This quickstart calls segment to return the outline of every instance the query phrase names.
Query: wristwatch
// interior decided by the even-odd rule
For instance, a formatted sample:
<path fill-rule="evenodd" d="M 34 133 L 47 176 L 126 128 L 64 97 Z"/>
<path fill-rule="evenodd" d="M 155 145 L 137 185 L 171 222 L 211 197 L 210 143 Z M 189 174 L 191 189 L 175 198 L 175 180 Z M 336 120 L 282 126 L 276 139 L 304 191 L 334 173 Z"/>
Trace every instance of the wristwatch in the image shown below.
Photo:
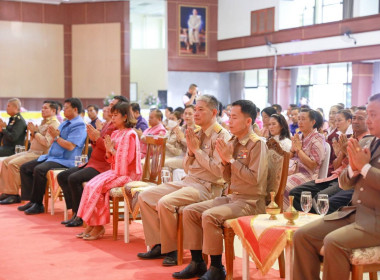
<path fill-rule="evenodd" d="M 61 137 L 59 135 L 55 137 L 54 140 L 55 141 L 56 141 Z"/>
<path fill-rule="evenodd" d="M 231 158 L 233 159 L 230 159 L 229 163 L 232 164 L 235 162 L 235 159 Z"/>

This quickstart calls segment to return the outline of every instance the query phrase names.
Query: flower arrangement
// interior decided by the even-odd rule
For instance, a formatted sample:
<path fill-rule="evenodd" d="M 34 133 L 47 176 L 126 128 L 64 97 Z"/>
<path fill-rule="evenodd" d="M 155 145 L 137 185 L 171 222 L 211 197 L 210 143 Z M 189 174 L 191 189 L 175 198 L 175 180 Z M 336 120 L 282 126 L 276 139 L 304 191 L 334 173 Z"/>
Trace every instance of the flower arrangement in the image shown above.
<path fill-rule="evenodd" d="M 111 94 L 106 97 L 103 101 L 104 106 L 109 106 L 111 101 L 115 98 L 113 97 L 117 95 L 113 92 Z"/>
<path fill-rule="evenodd" d="M 155 105 L 159 106 L 160 105 L 160 101 L 158 97 L 157 96 L 153 96 L 153 94 L 151 94 L 147 96 L 144 102 L 145 105 L 149 105 L 150 106 Z"/>

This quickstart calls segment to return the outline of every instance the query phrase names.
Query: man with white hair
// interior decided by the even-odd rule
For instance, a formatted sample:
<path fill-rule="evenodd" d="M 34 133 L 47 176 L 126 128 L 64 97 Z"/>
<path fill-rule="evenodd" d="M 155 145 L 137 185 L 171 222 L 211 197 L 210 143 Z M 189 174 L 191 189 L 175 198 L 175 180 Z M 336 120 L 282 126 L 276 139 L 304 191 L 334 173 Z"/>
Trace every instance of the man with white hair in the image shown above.
<path fill-rule="evenodd" d="M 26 132 L 26 123 L 24 119 L 20 113 L 21 103 L 18 98 L 13 98 L 8 100 L 6 112 L 10 115 L 10 117 L 7 125 L 0 117 L 0 142 L 2 142 L 0 149 L 0 157 L 3 157 L 13 155 L 15 152 L 15 145 L 24 145 L 25 138 Z"/>
<path fill-rule="evenodd" d="M 217 123 L 216 118 L 218 111 L 218 100 L 213 96 L 205 95 L 197 98 L 194 117 L 195 123 L 202 128 L 195 132 L 191 127 L 186 132 L 187 152 L 183 162 L 184 168 L 187 174 L 182 181 L 178 181 L 166 183 L 142 192 L 138 197 L 144 229 L 146 244 L 152 248 L 149 252 L 143 253 L 139 253 L 138 257 L 144 259 L 153 259 L 158 258 L 165 254 L 167 254 L 163 261 L 164 266 L 177 265 L 177 211 L 179 207 L 211 199 L 221 195 L 224 186 L 222 176 L 222 171 L 220 167 L 221 158 L 215 148 L 217 139 L 223 139 L 223 141 L 228 141 L 230 137 L 229 133 Z"/>

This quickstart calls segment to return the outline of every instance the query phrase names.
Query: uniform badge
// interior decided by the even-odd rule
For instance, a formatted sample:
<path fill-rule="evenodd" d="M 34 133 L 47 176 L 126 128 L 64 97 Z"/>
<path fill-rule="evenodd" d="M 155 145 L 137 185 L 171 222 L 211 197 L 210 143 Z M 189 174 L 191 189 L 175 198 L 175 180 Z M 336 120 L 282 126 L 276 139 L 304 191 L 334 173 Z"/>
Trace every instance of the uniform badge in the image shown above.
<path fill-rule="evenodd" d="M 248 154 L 248 150 L 246 149 L 242 149 L 239 153 L 237 157 L 237 158 L 242 159 L 246 159 Z"/>

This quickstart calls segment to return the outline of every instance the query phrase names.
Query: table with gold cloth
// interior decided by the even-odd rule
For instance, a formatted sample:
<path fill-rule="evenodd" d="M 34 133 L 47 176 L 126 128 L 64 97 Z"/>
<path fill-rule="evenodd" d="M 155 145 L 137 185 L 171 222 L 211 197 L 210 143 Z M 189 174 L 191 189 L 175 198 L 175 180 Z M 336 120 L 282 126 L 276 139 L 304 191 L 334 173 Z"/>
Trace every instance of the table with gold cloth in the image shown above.
<path fill-rule="evenodd" d="M 294 226 L 290 226 L 286 225 L 287 221 L 282 214 L 277 214 L 277 220 L 269 220 L 269 214 L 263 214 L 252 216 L 247 216 L 227 221 L 242 242 L 243 250 L 243 279 L 249 279 L 249 255 L 255 263 L 257 268 L 265 275 L 273 265 L 285 248 L 285 279 L 292 280 L 292 274 L 293 252 L 292 241 L 293 233 L 301 226 L 320 218 L 322 216 L 310 214 L 306 216 L 302 213 L 300 213 L 300 217 L 295 221 L 296 225 Z"/>

